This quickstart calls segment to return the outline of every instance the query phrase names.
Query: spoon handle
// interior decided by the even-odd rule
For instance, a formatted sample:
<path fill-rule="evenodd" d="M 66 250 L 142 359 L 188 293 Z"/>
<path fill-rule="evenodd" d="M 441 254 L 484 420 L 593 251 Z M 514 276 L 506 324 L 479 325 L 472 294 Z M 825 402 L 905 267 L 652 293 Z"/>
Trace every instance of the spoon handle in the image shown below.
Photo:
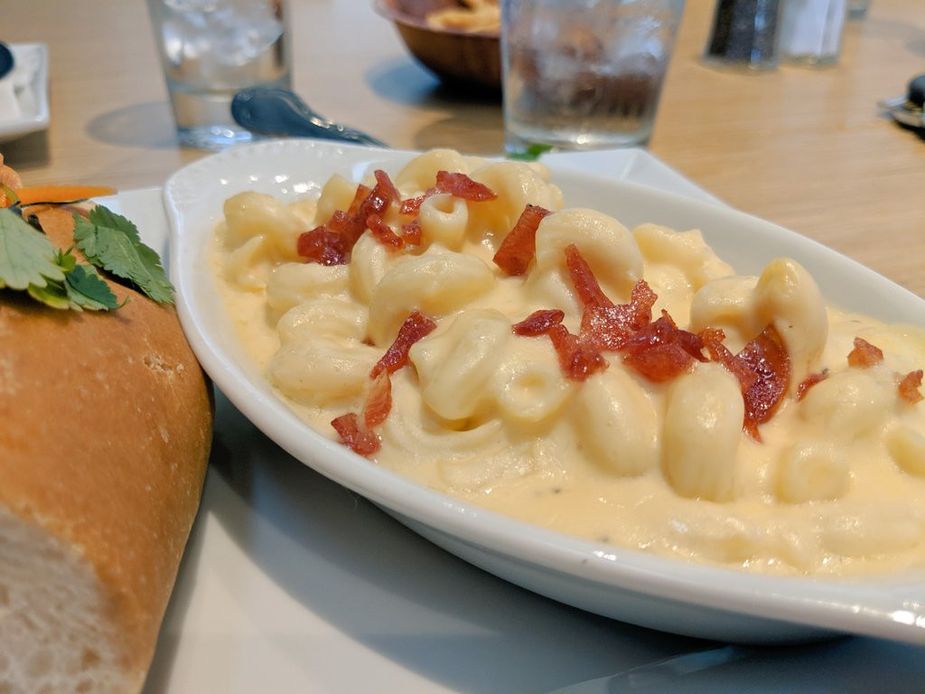
<path fill-rule="evenodd" d="M 270 136 L 291 136 L 335 140 L 384 147 L 388 147 L 385 143 L 361 131 L 338 124 L 324 118 L 310 109 L 296 94 L 286 89 L 265 87 L 253 87 L 239 91 L 233 99 L 231 107 L 232 116 L 238 124 L 254 133 Z"/>

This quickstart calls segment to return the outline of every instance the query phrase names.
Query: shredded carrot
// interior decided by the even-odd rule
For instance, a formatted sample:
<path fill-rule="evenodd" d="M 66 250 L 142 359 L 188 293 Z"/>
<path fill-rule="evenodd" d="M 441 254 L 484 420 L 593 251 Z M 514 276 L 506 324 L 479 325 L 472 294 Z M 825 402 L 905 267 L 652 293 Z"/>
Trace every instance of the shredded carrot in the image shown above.
<path fill-rule="evenodd" d="M 22 187 L 14 190 L 20 199 L 20 204 L 27 205 L 42 202 L 68 202 L 115 194 L 116 189 L 106 186 L 76 185 L 39 185 Z"/>

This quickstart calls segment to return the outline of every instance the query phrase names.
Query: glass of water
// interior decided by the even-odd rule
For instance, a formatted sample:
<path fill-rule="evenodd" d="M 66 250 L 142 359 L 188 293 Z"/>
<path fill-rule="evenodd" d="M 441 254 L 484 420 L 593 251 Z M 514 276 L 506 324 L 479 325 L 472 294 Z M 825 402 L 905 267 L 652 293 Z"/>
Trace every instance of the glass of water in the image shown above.
<path fill-rule="evenodd" d="M 591 149 L 645 144 L 649 140 L 663 82 L 685 0 L 502 0 L 502 41 L 505 144 L 509 153 L 518 155 L 547 149 Z"/>
<path fill-rule="evenodd" d="M 286 20 L 283 0 L 147 0 L 181 145 L 216 150 L 253 139 L 251 133 L 235 124 L 230 111 L 231 100 L 239 89 L 260 85 L 290 88 L 290 65 L 286 35 Z"/>

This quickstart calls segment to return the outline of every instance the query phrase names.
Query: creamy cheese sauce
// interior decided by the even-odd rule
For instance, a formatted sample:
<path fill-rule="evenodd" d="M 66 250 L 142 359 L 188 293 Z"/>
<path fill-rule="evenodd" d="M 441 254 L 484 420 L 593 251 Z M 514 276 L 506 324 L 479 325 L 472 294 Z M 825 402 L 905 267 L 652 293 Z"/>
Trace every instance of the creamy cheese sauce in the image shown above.
<path fill-rule="evenodd" d="M 440 327 L 412 348 L 410 363 L 392 376 L 392 411 L 378 430 L 382 443 L 376 462 L 432 488 L 522 520 L 589 539 L 685 559 L 778 574 L 856 575 L 925 564 L 925 403 L 910 404 L 898 397 L 897 376 L 925 366 L 925 330 L 889 325 L 825 306 L 810 276 L 795 261 L 774 260 L 758 278 L 739 277 L 704 244 L 698 232 L 679 233 L 647 224 L 631 232 L 592 210 L 564 210 L 545 219 L 537 232 L 537 259 L 526 277 L 505 277 L 491 258 L 526 201 L 559 210 L 562 196 L 540 168 L 511 163 L 491 164 L 441 151 L 420 156 L 394 178 L 405 197 L 427 189 L 439 169 L 465 171 L 500 194 L 495 203 L 469 203 L 438 195 L 421 207 L 424 242 L 413 252 L 392 253 L 364 233 L 348 265 L 331 267 L 301 263 L 294 250 L 299 233 L 349 205 L 357 186 L 335 176 L 317 200 L 288 205 L 252 193 L 232 198 L 211 244 L 211 263 L 223 300 L 245 351 L 290 406 L 320 433 L 335 439 L 332 418 L 362 409 L 370 368 L 391 343 L 402 320 L 416 307 L 433 317 Z M 632 283 L 642 275 L 660 297 L 654 310 L 666 309 L 682 328 L 723 327 L 733 353 L 770 323 L 780 331 L 792 361 L 791 387 L 775 417 L 760 427 L 761 443 L 741 432 L 741 396 L 734 378 L 718 364 L 696 364 L 691 373 L 665 384 L 652 383 L 624 365 L 619 354 L 605 353 L 610 368 L 580 383 L 563 378 L 549 338 L 513 336 L 510 327 L 538 308 L 562 308 L 570 331 L 578 332 L 582 314 L 560 257 L 565 242 L 576 243 L 613 301 L 626 303 Z M 883 349 L 884 361 L 866 370 L 848 366 L 846 358 L 858 336 Z M 830 376 L 796 400 L 796 383 L 825 367 Z"/>

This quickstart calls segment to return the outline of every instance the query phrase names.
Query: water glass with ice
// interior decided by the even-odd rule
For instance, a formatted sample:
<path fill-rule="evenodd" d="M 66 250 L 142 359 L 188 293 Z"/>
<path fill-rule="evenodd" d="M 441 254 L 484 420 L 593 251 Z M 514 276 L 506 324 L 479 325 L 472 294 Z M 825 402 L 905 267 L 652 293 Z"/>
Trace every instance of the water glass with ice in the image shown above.
<path fill-rule="evenodd" d="M 591 149 L 645 144 L 649 140 L 665 74 L 685 0 L 502 0 L 502 41 L 505 142 L 508 152 L 516 155 L 544 149 Z"/>
<path fill-rule="evenodd" d="M 283 0 L 147 0 L 180 141 L 183 145 L 215 150 L 252 139 L 251 133 L 235 124 L 230 111 L 231 100 L 236 92 L 243 88 L 261 85 L 290 88 L 290 65 L 286 35 L 285 6 Z"/>

